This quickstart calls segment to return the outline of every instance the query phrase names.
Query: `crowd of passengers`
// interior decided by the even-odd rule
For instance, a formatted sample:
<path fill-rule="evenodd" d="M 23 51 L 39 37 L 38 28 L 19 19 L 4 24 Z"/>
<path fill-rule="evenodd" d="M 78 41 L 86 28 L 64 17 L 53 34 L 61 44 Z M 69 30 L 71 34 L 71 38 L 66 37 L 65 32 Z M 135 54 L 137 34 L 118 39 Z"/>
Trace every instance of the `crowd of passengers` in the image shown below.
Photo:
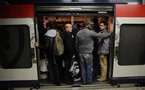
<path fill-rule="evenodd" d="M 63 83 L 67 84 L 69 85 L 74 83 L 74 77 L 70 71 L 70 69 L 72 65 L 72 61 L 74 60 L 78 62 L 78 67 L 79 65 L 80 73 L 76 76 L 81 78 L 80 83 L 84 85 L 87 84 L 91 84 L 95 82 L 96 81 L 106 81 L 107 79 L 107 57 L 109 53 L 110 39 L 110 34 L 107 29 L 107 23 L 104 21 L 100 21 L 99 26 L 99 32 L 96 32 L 92 29 L 94 29 L 94 24 L 95 23 L 90 20 L 84 20 L 84 22 L 83 23 L 79 23 L 75 25 L 72 25 L 69 23 L 64 24 L 64 26 L 58 25 L 54 22 L 53 21 L 43 22 L 38 23 L 39 25 L 38 29 L 39 31 L 39 46 L 37 43 L 36 45 L 40 50 L 40 59 L 46 58 L 48 61 L 48 80 L 49 82 L 59 86 Z M 64 50 L 62 54 L 56 54 L 54 50 L 55 44 L 55 37 L 58 37 L 56 36 L 60 36 L 62 39 L 64 47 Z"/>

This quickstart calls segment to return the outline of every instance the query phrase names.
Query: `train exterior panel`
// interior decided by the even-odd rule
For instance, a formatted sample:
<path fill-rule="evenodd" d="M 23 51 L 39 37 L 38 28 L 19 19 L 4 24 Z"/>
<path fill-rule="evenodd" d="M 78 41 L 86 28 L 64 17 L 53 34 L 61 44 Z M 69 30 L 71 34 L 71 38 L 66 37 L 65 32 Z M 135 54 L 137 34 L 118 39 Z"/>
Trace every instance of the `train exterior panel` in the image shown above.
<path fill-rule="evenodd" d="M 36 53 L 36 49 L 34 45 L 35 41 L 34 21 L 34 5 L 30 4 L 22 4 L 20 5 L 15 5 L 5 6 L 1 8 L 0 9 L 2 10 L 0 10 L 2 14 L 0 16 L 0 25 L 1 39 L 0 41 L 2 42 L 1 47 L 1 58 L 0 73 L 1 71 L 0 78 L 0 86 L 3 87 L 10 87 L 29 86 L 35 86 L 39 85 L 38 78 L 37 60 Z"/>
<path fill-rule="evenodd" d="M 143 56 L 145 48 L 144 46 L 145 40 L 144 41 L 145 31 L 145 5 L 123 5 L 120 4 L 116 5 L 116 11 L 115 9 L 116 14 L 115 33 L 115 53 L 113 63 L 113 71 L 112 76 L 114 81 L 125 83 L 126 82 L 130 82 L 134 83 L 143 82 L 145 81 L 145 71 L 144 73 L 145 64 L 144 60 L 145 60 L 144 56 Z"/>

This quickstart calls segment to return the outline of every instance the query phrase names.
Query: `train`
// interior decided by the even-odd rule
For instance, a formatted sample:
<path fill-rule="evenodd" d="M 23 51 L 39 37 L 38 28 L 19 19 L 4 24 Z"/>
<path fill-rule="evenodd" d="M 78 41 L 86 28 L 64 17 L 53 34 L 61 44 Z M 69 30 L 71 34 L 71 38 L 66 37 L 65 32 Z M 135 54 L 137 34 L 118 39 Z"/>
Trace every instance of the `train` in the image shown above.
<path fill-rule="evenodd" d="M 59 4 L 55 3 L 50 3 L 42 5 L 38 5 L 34 3 L 13 4 L 9 5 L 1 6 L 0 9 L 0 67 L 0 87 L 35 87 L 40 86 L 41 80 L 40 81 L 39 56 L 39 50 L 35 46 L 35 42 L 38 42 L 38 36 L 39 38 L 38 29 L 38 23 L 37 18 L 42 16 L 46 16 L 56 18 L 54 19 L 64 18 L 70 22 L 70 23 L 74 24 L 76 19 L 77 20 L 82 17 L 86 18 L 99 17 L 99 16 L 106 17 L 110 17 L 110 30 L 113 30 L 112 40 L 109 57 L 109 61 L 108 80 L 111 85 L 115 85 L 119 83 L 145 83 L 145 52 L 145 4 L 130 4 L 117 2 L 113 3 L 101 3 L 103 2 L 95 3 L 76 3 L 60 3 Z M 70 19 L 66 19 L 67 16 Z M 82 21 L 82 19 L 79 20 Z"/>

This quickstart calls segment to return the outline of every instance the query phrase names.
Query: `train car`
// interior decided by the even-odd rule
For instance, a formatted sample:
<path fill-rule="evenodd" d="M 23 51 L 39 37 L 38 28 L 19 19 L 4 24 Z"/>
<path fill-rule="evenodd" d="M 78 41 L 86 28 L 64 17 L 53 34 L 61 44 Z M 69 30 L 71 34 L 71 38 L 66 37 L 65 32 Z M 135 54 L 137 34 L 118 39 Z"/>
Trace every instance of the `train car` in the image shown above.
<path fill-rule="evenodd" d="M 116 82 L 133 82 L 135 83 L 144 82 L 144 79 L 145 73 L 143 69 L 145 68 L 144 56 L 144 49 L 145 51 L 144 44 L 144 28 L 145 30 L 144 24 L 145 24 L 144 20 L 145 14 L 142 12 L 145 12 L 144 7 L 145 9 L 145 5 L 116 5 L 115 14 L 116 18 L 115 23 L 115 32 L 114 55 L 112 67 L 112 77 L 111 79 Z"/>
<path fill-rule="evenodd" d="M 40 62 L 38 50 L 36 49 L 35 44 L 38 40 L 38 30 L 37 25 L 39 24 L 37 21 L 39 17 L 47 16 L 50 19 L 55 20 L 59 24 L 63 22 L 68 22 L 72 24 L 79 23 L 83 22 L 84 19 L 92 19 L 97 18 L 98 22 L 103 16 L 103 19 L 108 21 L 109 26 L 108 30 L 113 31 L 112 36 L 110 51 L 108 65 L 108 82 L 112 85 L 123 83 L 145 83 L 145 56 L 144 58 L 145 50 L 145 42 L 144 38 L 145 34 L 145 5 L 141 4 L 130 4 L 119 2 L 100 2 L 90 3 L 78 2 L 68 3 L 70 2 L 62 3 L 44 3 L 40 5 L 35 3 L 27 4 L 14 4 L 3 6 L 1 6 L 0 11 L 0 70 L 0 87 L 35 87 L 39 86 L 41 82 L 40 77 L 39 60 Z"/>
<path fill-rule="evenodd" d="M 34 13 L 34 5 L 30 4 L 27 4 L 23 5 L 19 5 L 5 6 L 0 8 L 1 13 L 3 13 L 0 16 L 0 42 L 1 40 L 0 49 L 0 73 L 1 71 L 0 78 L 0 86 L 3 87 L 8 87 L 31 86 L 37 86 L 39 85 L 38 76 L 38 67 L 37 62 L 36 49 L 34 45 L 36 38 L 35 40 L 35 36 Z"/>

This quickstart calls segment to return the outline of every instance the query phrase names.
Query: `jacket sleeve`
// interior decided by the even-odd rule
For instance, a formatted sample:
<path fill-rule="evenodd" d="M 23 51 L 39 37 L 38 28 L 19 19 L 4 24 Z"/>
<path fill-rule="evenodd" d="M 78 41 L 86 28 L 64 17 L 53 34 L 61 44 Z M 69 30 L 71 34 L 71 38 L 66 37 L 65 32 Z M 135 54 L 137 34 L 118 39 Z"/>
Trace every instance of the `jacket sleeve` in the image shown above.
<path fill-rule="evenodd" d="M 49 46 L 49 41 L 48 37 L 44 37 L 44 44 L 39 46 L 39 48 L 44 49 L 48 48 Z"/>
<path fill-rule="evenodd" d="M 107 32 L 108 33 L 97 33 L 93 31 L 90 31 L 91 36 L 94 37 L 101 37 L 102 38 L 109 37 L 111 34 Z"/>

